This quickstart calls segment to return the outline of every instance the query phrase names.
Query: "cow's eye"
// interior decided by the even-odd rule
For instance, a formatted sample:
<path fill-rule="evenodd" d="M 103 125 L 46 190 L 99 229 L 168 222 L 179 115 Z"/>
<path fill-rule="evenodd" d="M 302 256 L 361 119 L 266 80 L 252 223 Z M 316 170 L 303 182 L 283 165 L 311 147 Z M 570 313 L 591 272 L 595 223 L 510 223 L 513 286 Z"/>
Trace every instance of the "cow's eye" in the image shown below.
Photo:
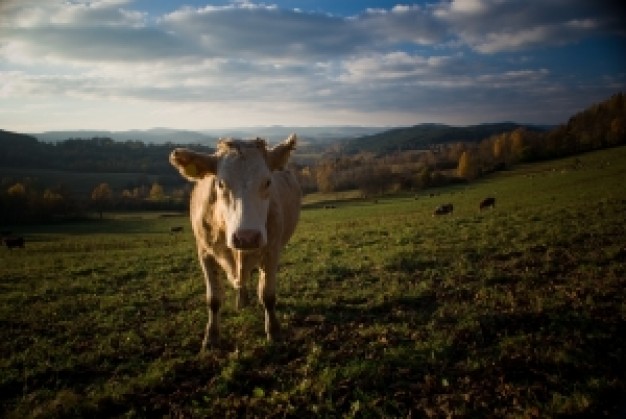
<path fill-rule="evenodd" d="M 264 183 L 263 185 L 265 189 L 268 189 L 271 185 L 271 179 L 267 179 Z"/>
<path fill-rule="evenodd" d="M 220 179 L 219 181 L 218 179 L 217 185 L 220 190 L 223 190 L 225 187 L 224 181 Z"/>

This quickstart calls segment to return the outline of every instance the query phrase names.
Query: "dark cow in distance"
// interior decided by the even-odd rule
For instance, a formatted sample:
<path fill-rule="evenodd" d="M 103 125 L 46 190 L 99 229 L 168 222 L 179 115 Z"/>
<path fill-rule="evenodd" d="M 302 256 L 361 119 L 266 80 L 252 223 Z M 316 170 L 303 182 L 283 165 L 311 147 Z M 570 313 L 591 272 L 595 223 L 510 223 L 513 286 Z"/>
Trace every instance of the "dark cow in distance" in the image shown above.
<path fill-rule="evenodd" d="M 495 198 L 493 197 L 487 197 L 481 201 L 479 205 L 479 209 L 482 211 L 483 209 L 490 208 L 495 208 Z"/>
<path fill-rule="evenodd" d="M 175 233 L 179 233 L 183 232 L 184 229 L 183 226 L 174 226 L 170 228 L 170 233 L 174 234 Z"/>
<path fill-rule="evenodd" d="M 25 246 L 25 239 L 22 237 L 7 237 L 3 239 L 4 243 L 8 249 L 18 248 L 24 248 Z"/>
<path fill-rule="evenodd" d="M 449 204 L 444 204 L 437 207 L 433 213 L 433 216 L 444 215 L 453 213 L 454 208 L 452 203 L 447 203 Z"/>

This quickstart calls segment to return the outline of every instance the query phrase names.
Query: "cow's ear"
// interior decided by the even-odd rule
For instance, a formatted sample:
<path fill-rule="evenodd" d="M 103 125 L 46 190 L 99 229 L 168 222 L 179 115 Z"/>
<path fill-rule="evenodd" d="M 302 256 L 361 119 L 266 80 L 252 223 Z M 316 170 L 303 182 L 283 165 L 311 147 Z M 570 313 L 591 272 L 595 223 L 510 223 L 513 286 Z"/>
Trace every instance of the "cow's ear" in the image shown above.
<path fill-rule="evenodd" d="M 215 174 L 217 166 L 217 156 L 195 152 L 188 149 L 180 148 L 176 148 L 170 155 L 169 159 L 171 164 L 178 169 L 182 176 L 192 181 L 198 181 L 208 174 Z"/>
<path fill-rule="evenodd" d="M 291 134 L 284 142 L 276 146 L 268 151 L 268 164 L 271 170 L 283 170 L 286 166 L 289 159 L 291 153 L 295 148 L 297 140 L 297 136 L 295 134 Z"/>

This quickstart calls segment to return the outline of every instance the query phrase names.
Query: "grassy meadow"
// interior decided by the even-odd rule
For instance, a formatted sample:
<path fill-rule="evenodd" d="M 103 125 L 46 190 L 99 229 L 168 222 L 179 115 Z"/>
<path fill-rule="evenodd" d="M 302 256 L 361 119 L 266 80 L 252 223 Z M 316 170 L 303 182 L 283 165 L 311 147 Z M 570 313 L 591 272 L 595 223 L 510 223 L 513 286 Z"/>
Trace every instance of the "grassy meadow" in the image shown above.
<path fill-rule="evenodd" d="M 323 202 L 320 196 L 308 199 L 295 236 L 284 252 L 279 277 L 279 315 L 287 338 L 280 344 L 265 343 L 262 310 L 258 303 L 236 312 L 233 293 L 228 287 L 222 314 L 223 347 L 199 354 L 206 318 L 204 286 L 187 217 L 180 214 L 115 214 L 102 221 L 13 229 L 27 238 L 26 249 L 0 250 L 0 416 L 11 418 L 34 417 L 497 417 L 616 416 L 626 393 L 626 147 L 516 168 L 473 183 L 411 196 L 384 197 L 376 201 L 351 199 Z M 433 218 L 433 208 L 448 201 L 454 204 L 454 214 Z M 479 212 L 478 203 L 486 196 L 497 197 L 496 208 Z M 174 225 L 184 225 L 184 233 L 173 235 L 168 231 Z"/>

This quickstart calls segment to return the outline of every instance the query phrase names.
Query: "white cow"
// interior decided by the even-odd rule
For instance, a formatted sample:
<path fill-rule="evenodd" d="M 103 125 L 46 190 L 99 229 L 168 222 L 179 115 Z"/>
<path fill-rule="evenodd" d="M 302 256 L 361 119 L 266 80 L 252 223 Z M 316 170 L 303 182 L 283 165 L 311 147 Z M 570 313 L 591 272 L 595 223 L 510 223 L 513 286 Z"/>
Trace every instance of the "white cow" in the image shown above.
<path fill-rule="evenodd" d="M 259 268 L 258 297 L 265 310 L 265 329 L 268 340 L 276 340 L 280 334 L 280 325 L 275 314 L 276 292 L 276 277 L 280 253 L 292 235 L 298 222 L 301 202 L 300 186 L 291 172 L 284 170 L 290 155 L 296 144 L 297 137 L 293 134 L 286 140 L 270 150 L 263 139 L 247 140 L 221 139 L 214 154 L 199 153 L 186 149 L 175 149 L 170 156 L 170 161 L 186 179 L 196 182 L 191 197 L 190 210 L 191 224 L 195 235 L 199 259 L 205 278 L 208 309 L 208 320 L 202 348 L 219 342 L 219 312 L 222 296 L 222 291 L 217 268 L 222 269 L 237 292 L 236 307 L 240 308 L 247 303 L 246 284 L 254 268 Z"/>

